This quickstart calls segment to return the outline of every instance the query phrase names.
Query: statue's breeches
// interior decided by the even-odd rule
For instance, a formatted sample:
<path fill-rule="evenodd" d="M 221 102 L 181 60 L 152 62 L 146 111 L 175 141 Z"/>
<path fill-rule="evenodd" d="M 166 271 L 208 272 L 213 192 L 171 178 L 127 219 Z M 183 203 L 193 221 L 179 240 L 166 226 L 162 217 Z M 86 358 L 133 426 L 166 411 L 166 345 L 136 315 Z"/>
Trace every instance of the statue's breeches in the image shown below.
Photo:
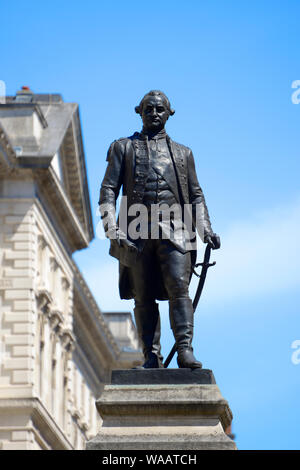
<path fill-rule="evenodd" d="M 136 306 L 140 305 L 144 305 L 154 300 L 157 289 L 156 282 L 163 282 L 170 301 L 178 298 L 189 298 L 189 284 L 191 268 L 191 252 L 181 253 L 170 241 L 159 239 L 155 240 L 149 239 L 146 243 L 140 256 L 135 266 L 130 269 L 130 279 Z"/>

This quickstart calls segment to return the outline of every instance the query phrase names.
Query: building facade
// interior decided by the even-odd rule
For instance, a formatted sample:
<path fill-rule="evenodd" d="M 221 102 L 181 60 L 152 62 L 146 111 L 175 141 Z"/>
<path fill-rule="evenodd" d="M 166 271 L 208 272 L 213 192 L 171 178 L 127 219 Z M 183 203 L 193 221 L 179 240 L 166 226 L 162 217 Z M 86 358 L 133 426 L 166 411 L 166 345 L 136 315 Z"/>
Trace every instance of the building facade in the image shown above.
<path fill-rule="evenodd" d="M 72 257 L 75 251 L 87 247 L 94 235 L 93 230 L 78 105 L 64 102 L 60 95 L 47 94 L 37 95 L 25 87 L 13 97 L 7 97 L 6 102 L 0 105 L 0 449 L 84 449 L 86 441 L 96 434 L 100 423 L 94 402 L 109 379 L 112 369 L 132 367 L 142 363 L 136 333 L 130 314 L 114 313 L 102 314 Z"/>

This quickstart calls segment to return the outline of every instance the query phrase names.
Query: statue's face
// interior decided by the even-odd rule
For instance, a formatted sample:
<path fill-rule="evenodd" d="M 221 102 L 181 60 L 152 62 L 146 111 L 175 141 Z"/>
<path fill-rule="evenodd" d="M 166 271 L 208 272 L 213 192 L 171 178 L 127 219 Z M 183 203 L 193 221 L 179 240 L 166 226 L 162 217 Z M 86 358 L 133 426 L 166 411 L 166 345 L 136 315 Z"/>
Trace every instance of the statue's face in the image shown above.
<path fill-rule="evenodd" d="M 164 128 L 165 124 L 168 119 L 170 114 L 167 106 L 164 100 L 158 95 L 154 96 L 150 96 L 146 98 L 143 104 L 142 113 L 141 115 L 144 127 L 144 129 L 148 131 L 155 132 L 160 130 Z"/>

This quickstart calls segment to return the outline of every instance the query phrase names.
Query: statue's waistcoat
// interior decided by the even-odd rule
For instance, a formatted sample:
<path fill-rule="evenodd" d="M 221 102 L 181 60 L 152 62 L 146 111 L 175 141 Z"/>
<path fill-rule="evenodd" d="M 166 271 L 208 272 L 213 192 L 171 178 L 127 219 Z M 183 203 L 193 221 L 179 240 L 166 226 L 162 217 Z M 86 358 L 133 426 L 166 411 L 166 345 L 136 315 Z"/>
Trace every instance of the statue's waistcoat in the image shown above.
<path fill-rule="evenodd" d="M 178 203 L 177 199 L 165 178 L 165 175 L 175 171 L 166 140 L 166 138 L 148 141 L 149 155 L 149 170 L 144 192 L 143 202 L 148 208 L 153 204 L 166 204 L 169 206 Z M 173 179 L 176 179 L 175 174 Z"/>
<path fill-rule="evenodd" d="M 161 166 L 161 168 L 156 168 L 156 172 L 163 178 L 164 182 L 158 177 L 160 184 L 165 185 L 162 189 L 166 189 L 166 184 L 174 196 L 173 202 L 182 203 L 189 203 L 187 184 L 187 171 L 185 158 L 178 144 L 175 144 L 167 135 L 166 140 L 168 146 L 170 159 L 167 164 Z M 149 178 L 149 173 L 153 169 L 150 165 L 149 152 L 149 143 L 145 137 L 138 134 L 132 139 L 132 143 L 134 150 L 134 175 L 132 193 L 128 195 L 128 205 L 146 202 L 145 194 L 149 188 L 147 181 Z"/>

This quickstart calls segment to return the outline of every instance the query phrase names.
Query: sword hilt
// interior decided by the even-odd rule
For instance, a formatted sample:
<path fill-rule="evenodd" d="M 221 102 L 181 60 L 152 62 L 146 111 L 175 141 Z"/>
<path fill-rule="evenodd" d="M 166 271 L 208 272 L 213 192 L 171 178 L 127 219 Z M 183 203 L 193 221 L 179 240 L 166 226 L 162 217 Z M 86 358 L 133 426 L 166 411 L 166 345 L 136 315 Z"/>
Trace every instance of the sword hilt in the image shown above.
<path fill-rule="evenodd" d="M 195 268 L 197 268 L 199 266 L 205 267 L 204 266 L 208 268 L 217 264 L 216 263 L 215 261 L 211 263 L 207 263 L 203 262 L 195 264 Z M 193 267 L 193 272 L 196 276 L 200 278 L 201 274 L 199 274 L 196 272 L 194 268 Z"/>

